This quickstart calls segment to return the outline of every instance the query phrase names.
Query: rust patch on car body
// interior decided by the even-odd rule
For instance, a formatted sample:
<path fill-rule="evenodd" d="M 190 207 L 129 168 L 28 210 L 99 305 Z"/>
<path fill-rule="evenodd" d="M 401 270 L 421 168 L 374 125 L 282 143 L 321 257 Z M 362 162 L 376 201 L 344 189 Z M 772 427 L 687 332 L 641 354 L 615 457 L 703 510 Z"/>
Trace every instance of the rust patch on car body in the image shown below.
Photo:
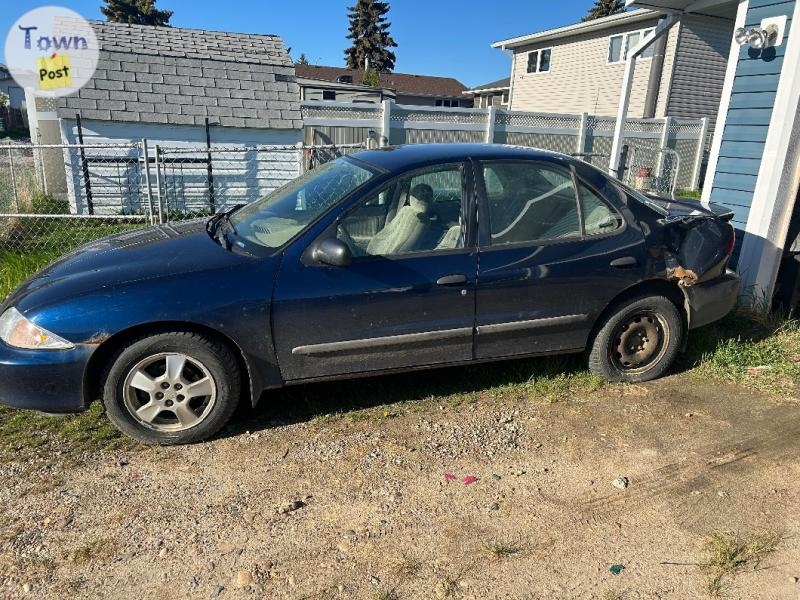
<path fill-rule="evenodd" d="M 99 345 L 103 343 L 108 340 L 112 336 L 106 332 L 98 332 L 92 336 L 88 339 L 84 341 L 85 344 L 92 345 Z"/>
<path fill-rule="evenodd" d="M 668 277 L 671 279 L 675 279 L 678 281 L 678 285 L 682 287 L 692 287 L 699 279 L 698 275 L 693 271 L 679 265 L 668 270 Z"/>

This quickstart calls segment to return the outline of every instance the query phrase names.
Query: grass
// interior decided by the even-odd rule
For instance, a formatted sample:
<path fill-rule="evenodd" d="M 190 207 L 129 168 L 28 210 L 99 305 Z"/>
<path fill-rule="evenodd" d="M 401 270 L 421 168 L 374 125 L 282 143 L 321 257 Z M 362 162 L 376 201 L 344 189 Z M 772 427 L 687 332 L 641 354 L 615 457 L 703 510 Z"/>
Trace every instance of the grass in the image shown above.
<path fill-rule="evenodd" d="M 694 199 L 699 200 L 702 196 L 702 190 L 682 189 L 684 190 L 676 190 L 675 197 L 681 199 Z"/>
<path fill-rule="evenodd" d="M 137 447 L 135 443 L 124 437 L 113 428 L 104 415 L 102 405 L 95 403 L 84 414 L 59 417 L 46 417 L 27 411 L 20 411 L 0 406 L 0 461 L 21 460 L 40 451 L 50 452 L 54 447 L 72 455 L 109 449 L 131 449 Z"/>
<path fill-rule="evenodd" d="M 756 568 L 764 559 L 775 551 L 782 538 L 777 532 L 766 530 L 752 534 L 748 537 L 743 537 L 738 534 L 715 532 L 706 538 L 705 547 L 707 559 L 704 565 L 707 577 L 706 584 L 706 592 L 713 597 L 720 597 L 724 592 L 727 581 L 746 568 L 751 567 Z"/>
<path fill-rule="evenodd" d="M 116 550 L 116 544 L 108 540 L 98 539 L 85 542 L 68 553 L 66 557 L 68 562 L 76 566 L 83 566 L 95 562 L 103 562 L 109 559 L 113 555 Z"/>
<path fill-rule="evenodd" d="M 496 539 L 485 542 L 483 548 L 486 553 L 492 558 L 496 560 L 501 560 L 515 555 L 521 553 L 521 548 L 520 544 L 509 540 L 501 539 Z"/>
<path fill-rule="evenodd" d="M 4 298 L 23 281 L 46 266 L 58 257 L 58 252 L 44 252 L 20 253 L 4 251 L 0 251 L 0 299 Z"/>
<path fill-rule="evenodd" d="M 800 322 L 784 315 L 740 309 L 721 321 L 693 332 L 690 336 L 688 355 L 696 365 L 695 374 L 699 377 L 742 383 L 766 391 L 784 390 L 791 391 L 800 381 Z"/>

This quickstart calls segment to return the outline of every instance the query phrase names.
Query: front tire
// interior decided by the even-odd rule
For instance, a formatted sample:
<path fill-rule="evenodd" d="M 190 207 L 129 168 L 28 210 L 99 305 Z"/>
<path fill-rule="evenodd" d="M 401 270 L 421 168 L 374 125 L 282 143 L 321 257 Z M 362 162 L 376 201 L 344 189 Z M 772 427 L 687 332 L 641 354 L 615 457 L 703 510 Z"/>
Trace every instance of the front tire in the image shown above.
<path fill-rule="evenodd" d="M 218 432 L 230 419 L 237 407 L 241 391 L 241 375 L 235 357 L 226 346 L 200 334 L 185 332 L 167 332 L 138 339 L 117 354 L 112 361 L 105 380 L 103 400 L 109 420 L 123 433 L 144 443 L 165 445 L 186 444 L 204 440 Z"/>
<path fill-rule="evenodd" d="M 660 377 L 669 369 L 677 357 L 686 334 L 685 322 L 675 304 L 664 296 L 647 295 L 634 298 L 620 304 L 597 332 L 589 352 L 588 365 L 592 372 L 610 381 L 619 382 L 644 382 Z"/>

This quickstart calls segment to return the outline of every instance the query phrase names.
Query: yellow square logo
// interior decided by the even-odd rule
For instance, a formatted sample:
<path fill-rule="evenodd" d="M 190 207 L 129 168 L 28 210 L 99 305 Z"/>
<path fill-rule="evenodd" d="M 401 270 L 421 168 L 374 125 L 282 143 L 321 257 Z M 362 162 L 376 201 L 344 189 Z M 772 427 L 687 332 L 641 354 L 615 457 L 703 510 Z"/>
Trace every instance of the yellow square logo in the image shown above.
<path fill-rule="evenodd" d="M 65 54 L 59 55 L 54 53 L 49 57 L 41 57 L 37 59 L 38 78 L 40 90 L 49 90 L 72 87 L 71 69 L 69 56 Z"/>

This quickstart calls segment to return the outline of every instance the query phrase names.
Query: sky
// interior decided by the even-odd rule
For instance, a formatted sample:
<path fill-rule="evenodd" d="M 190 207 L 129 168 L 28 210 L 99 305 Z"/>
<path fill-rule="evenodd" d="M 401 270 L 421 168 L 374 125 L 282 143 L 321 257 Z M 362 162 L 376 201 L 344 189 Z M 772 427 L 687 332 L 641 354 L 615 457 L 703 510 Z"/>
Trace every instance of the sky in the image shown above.
<path fill-rule="evenodd" d="M 395 72 L 454 77 L 471 88 L 510 75 L 510 59 L 502 50 L 490 48 L 491 42 L 577 22 L 588 10 L 594 0 L 459 0 L 391 0 L 388 16 L 391 26 L 390 32 L 397 43 Z M 311 64 L 343 66 L 348 22 L 346 7 L 356 2 L 349 0 L 157 0 L 157 7 L 175 11 L 170 23 L 174 26 L 245 33 L 279 34 L 292 50 L 293 59 L 304 53 Z M 0 34 L 5 42 L 6 34 L 18 18 L 31 9 L 55 4 L 69 8 L 90 19 L 103 19 L 99 9 L 102 0 L 64 0 L 58 1 L 0 0 Z"/>

